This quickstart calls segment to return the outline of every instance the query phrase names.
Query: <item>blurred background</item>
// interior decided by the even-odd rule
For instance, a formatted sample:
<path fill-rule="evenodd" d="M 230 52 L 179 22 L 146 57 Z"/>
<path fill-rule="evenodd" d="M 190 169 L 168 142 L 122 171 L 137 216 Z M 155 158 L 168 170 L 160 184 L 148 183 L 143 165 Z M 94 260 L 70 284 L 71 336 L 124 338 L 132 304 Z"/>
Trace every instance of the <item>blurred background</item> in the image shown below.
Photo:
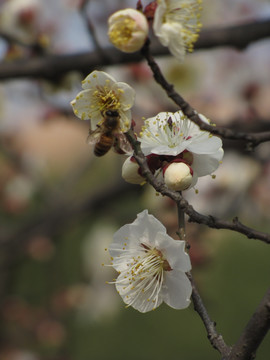
<path fill-rule="evenodd" d="M 133 109 L 133 116 L 139 130 L 143 117 L 151 117 L 162 111 L 177 111 L 176 107 L 153 80 L 151 73 L 144 61 L 102 66 L 103 49 L 111 49 L 107 36 L 107 18 L 112 12 L 125 7 L 136 7 L 136 1 L 28 0 L 0 0 L 0 298 L 0 360 L 50 360 L 161 359 L 165 358 L 191 360 L 220 358 L 219 353 L 211 347 L 201 320 L 191 305 L 187 310 L 176 311 L 163 305 L 154 312 L 141 314 L 130 308 L 126 309 L 114 286 L 105 283 L 115 276 L 113 269 L 101 265 L 110 262 L 105 249 L 111 241 L 114 232 L 125 224 L 134 221 L 137 213 L 147 208 L 166 226 L 170 235 L 175 237 L 177 228 L 176 208 L 171 201 L 156 194 L 149 186 L 128 185 L 121 178 L 121 167 L 125 158 L 111 151 L 103 158 L 95 158 L 91 147 L 85 143 L 90 124 L 75 117 L 69 103 L 81 89 L 81 81 L 87 73 L 79 70 L 52 77 L 37 74 L 31 77 L 20 73 L 26 64 L 35 64 L 30 61 L 53 55 L 63 56 L 91 52 L 101 60 L 89 66 L 89 73 L 96 68 L 107 72 L 118 80 L 128 82 L 136 91 L 136 103 Z M 196 110 L 210 118 L 216 124 L 244 131 L 270 131 L 270 39 L 264 39 L 253 43 L 241 51 L 229 47 L 200 50 L 188 55 L 182 65 L 168 55 L 156 58 L 167 79 Z M 187 236 L 190 243 L 194 278 L 210 315 L 217 323 L 217 329 L 229 345 L 234 343 L 269 286 L 270 262 L 270 251 L 266 244 L 226 230 L 213 230 L 200 225 L 187 223 Z M 247 225 L 266 232 L 270 232 L 270 143 L 263 143 L 251 151 L 243 142 L 224 141 L 225 157 L 214 178 L 202 177 L 197 183 L 198 195 L 192 189 L 184 194 L 197 211 L 229 220 L 236 216 Z M 204 0 L 203 27 L 232 25 L 270 17 L 270 4 L 268 0 Z M 264 360 L 270 356 L 270 335 L 268 334 L 258 352 L 257 359 Z M 7 65 L 17 69 L 7 77 L 5 70 Z"/>

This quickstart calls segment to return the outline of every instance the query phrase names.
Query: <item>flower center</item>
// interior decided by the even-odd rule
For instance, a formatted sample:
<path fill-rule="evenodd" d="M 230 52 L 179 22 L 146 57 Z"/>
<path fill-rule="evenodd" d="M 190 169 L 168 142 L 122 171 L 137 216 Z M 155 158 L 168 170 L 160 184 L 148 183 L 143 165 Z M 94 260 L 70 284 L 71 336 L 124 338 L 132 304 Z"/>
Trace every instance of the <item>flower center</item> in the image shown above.
<path fill-rule="evenodd" d="M 164 271 L 171 271 L 172 269 L 161 251 L 155 248 L 149 247 L 149 245 L 141 244 L 142 248 L 140 252 L 136 252 L 136 256 L 130 256 L 130 261 L 125 264 L 126 269 L 122 270 L 119 276 L 115 281 L 116 286 L 121 286 L 121 293 L 125 296 L 128 301 L 128 304 L 131 305 L 139 299 L 137 298 L 143 298 L 143 301 L 148 302 L 152 302 L 154 305 L 154 309 L 157 305 L 159 300 L 159 294 L 162 288 L 164 279 Z M 122 259 L 126 258 L 126 254 Z"/>
<path fill-rule="evenodd" d="M 95 98 L 97 103 L 93 106 L 95 107 L 97 106 L 102 113 L 105 110 L 116 110 L 120 108 L 120 104 L 119 97 L 115 94 L 116 93 L 107 86 L 103 86 L 105 87 L 98 87 L 98 88 L 94 93 Z"/>
<path fill-rule="evenodd" d="M 150 122 L 147 120 L 145 121 L 145 125 L 146 126 L 142 127 L 142 132 L 140 133 L 140 137 L 143 137 L 145 141 L 168 146 L 170 148 L 174 148 L 180 145 L 184 141 L 191 139 L 190 132 L 190 122 L 188 122 L 186 117 L 182 116 L 180 120 L 173 118 L 170 116 L 166 119 L 160 119 L 157 115 L 156 120 Z"/>
<path fill-rule="evenodd" d="M 119 16 L 118 20 L 114 25 L 112 29 L 109 33 L 109 36 L 112 43 L 116 45 L 120 45 L 127 44 L 132 37 L 132 34 L 136 25 L 136 21 L 134 19 L 128 18 L 123 19 L 123 16 Z"/>

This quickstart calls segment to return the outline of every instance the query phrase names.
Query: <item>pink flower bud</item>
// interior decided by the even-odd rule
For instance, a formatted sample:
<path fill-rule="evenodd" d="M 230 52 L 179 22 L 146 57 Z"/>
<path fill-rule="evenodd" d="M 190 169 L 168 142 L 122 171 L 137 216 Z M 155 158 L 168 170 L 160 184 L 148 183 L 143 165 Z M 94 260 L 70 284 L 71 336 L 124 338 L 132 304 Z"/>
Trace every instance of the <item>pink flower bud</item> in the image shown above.
<path fill-rule="evenodd" d="M 144 44 L 146 39 L 148 35 L 148 23 L 146 18 L 141 12 L 134 9 L 125 9 L 116 12 L 109 17 L 108 22 L 109 29 L 108 30 L 108 35 L 110 40 L 115 47 L 124 52 L 130 53 L 135 52 L 141 49 Z"/>
<path fill-rule="evenodd" d="M 183 162 L 174 162 L 170 164 L 163 170 L 164 172 L 164 181 L 168 188 L 172 190 L 179 191 L 186 190 L 191 185 L 192 181 L 192 170 L 188 165 Z"/>

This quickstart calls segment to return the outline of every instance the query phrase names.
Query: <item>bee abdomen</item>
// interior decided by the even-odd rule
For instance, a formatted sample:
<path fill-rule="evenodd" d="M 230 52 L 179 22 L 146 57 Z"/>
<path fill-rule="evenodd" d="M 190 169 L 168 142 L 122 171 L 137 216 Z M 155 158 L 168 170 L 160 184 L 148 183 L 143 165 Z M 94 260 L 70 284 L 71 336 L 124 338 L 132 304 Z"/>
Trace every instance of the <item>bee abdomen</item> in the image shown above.
<path fill-rule="evenodd" d="M 97 142 L 94 148 L 94 154 L 99 157 L 105 155 L 111 148 L 113 144 L 115 138 L 104 135 L 102 135 L 98 143 Z"/>

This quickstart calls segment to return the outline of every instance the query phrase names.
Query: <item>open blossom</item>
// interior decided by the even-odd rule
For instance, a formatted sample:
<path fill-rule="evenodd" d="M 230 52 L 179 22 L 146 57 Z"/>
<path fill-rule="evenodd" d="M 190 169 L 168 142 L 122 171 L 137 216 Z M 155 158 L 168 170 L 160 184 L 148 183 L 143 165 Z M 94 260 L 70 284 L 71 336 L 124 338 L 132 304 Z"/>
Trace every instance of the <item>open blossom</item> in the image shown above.
<path fill-rule="evenodd" d="M 147 160 L 150 170 L 154 173 L 158 170 L 162 169 L 165 182 L 170 189 L 181 191 L 192 187 L 197 183 L 198 177 L 212 174 L 218 167 L 223 157 L 222 142 L 220 138 L 200 129 L 196 124 L 191 121 L 180 111 L 175 113 L 163 112 L 152 118 L 146 120 L 138 139 L 141 144 L 141 148 Z M 131 171 L 137 172 L 141 176 L 139 166 L 131 168 L 126 163 L 124 168 L 129 169 L 129 178 L 131 178 Z M 203 115 L 199 114 L 200 118 L 207 123 L 209 122 Z M 129 182 L 128 178 L 125 177 L 127 170 L 123 174 L 124 179 Z M 127 163 L 133 160 L 132 158 L 127 158 Z M 187 166 L 180 165 L 176 163 L 183 163 Z M 134 174 L 133 179 L 137 179 Z"/>
<path fill-rule="evenodd" d="M 186 308 L 190 303 L 190 298 L 192 289 L 191 285 L 185 273 L 191 270 L 191 265 L 189 257 L 185 250 L 185 242 L 181 240 L 175 240 L 167 235 L 165 227 L 153 216 L 148 214 L 147 209 L 137 215 L 137 219 L 131 224 L 125 225 L 116 232 L 112 243 L 109 248 L 112 261 L 112 266 L 120 273 L 115 281 L 116 288 L 126 304 L 133 307 L 137 310 L 144 313 L 157 308 L 163 301 L 173 308 L 178 309 Z"/>
<path fill-rule="evenodd" d="M 115 47 L 124 52 L 130 53 L 135 52 L 141 49 L 144 44 L 147 37 L 149 29 L 147 20 L 145 16 L 139 11 L 134 9 L 123 9 L 125 10 L 120 10 L 111 15 L 108 20 L 108 35 L 110 40 Z"/>
<path fill-rule="evenodd" d="M 86 77 L 82 82 L 83 91 L 81 91 L 71 103 L 74 112 L 76 116 L 83 120 L 91 120 L 91 129 L 93 130 L 103 119 L 104 112 L 111 110 L 117 110 L 120 117 L 120 121 L 121 131 L 125 132 L 130 128 L 131 120 L 131 109 L 134 104 L 135 98 L 135 91 L 127 84 L 123 82 L 118 82 L 110 75 L 102 71 L 95 70 Z"/>
<path fill-rule="evenodd" d="M 202 0 L 157 0 L 158 4 L 154 16 L 153 29 L 155 34 L 163 45 L 169 48 L 169 50 L 178 60 L 183 61 L 186 51 L 192 52 L 194 43 L 198 38 L 198 33 L 200 30 L 201 24 L 199 21 L 200 15 L 202 8 L 201 6 Z"/>

